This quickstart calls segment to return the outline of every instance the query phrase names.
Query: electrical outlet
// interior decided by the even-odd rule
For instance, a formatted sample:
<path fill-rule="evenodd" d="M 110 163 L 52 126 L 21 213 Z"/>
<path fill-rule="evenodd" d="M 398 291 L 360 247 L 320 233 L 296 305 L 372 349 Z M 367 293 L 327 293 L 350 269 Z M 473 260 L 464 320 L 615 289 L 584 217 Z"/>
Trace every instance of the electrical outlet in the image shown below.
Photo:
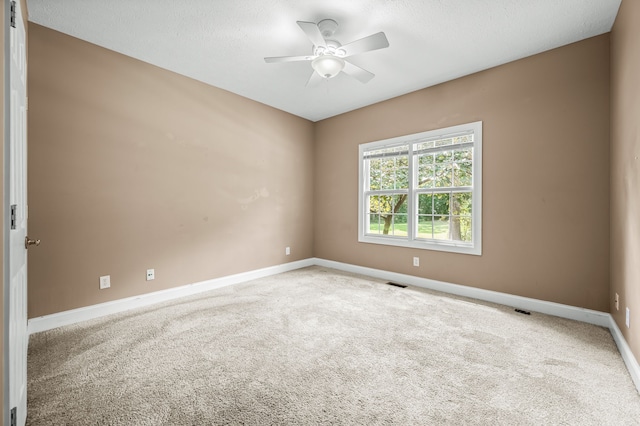
<path fill-rule="evenodd" d="M 627 306 L 626 310 L 626 314 L 625 323 L 627 328 L 630 328 L 630 310 Z"/>
<path fill-rule="evenodd" d="M 419 261 L 420 263 L 419 257 L 413 257 L 413 266 L 415 267 L 419 267 Z"/>
<path fill-rule="evenodd" d="M 147 269 L 146 275 L 146 279 L 147 281 L 154 280 L 155 276 L 155 270 L 153 269 Z"/>
<path fill-rule="evenodd" d="M 618 293 L 615 293 L 615 300 L 614 298 L 615 306 L 616 310 L 619 310 L 619 297 Z"/>
<path fill-rule="evenodd" d="M 285 253 L 288 257 L 289 256 L 291 252 L 290 247 L 286 247 L 285 249 Z"/>
<path fill-rule="evenodd" d="M 110 288 L 110 275 L 106 275 L 108 276 L 101 276 L 99 279 L 99 288 L 101 289 L 105 289 Z"/>

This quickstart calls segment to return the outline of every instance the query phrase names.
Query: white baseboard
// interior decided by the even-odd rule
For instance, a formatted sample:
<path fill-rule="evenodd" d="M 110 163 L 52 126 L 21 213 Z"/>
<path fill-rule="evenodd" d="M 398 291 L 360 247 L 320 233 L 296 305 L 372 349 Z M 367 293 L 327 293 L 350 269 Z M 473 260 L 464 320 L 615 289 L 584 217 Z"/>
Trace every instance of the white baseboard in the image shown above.
<path fill-rule="evenodd" d="M 186 285 L 170 289 L 145 294 L 61 312 L 34 318 L 28 320 L 28 333 L 31 334 L 104 316 L 150 305 L 219 288 L 253 280 L 314 265 L 314 259 L 310 258 L 302 260 L 237 274 Z"/>
<path fill-rule="evenodd" d="M 609 328 L 612 335 L 627 368 L 634 383 L 640 393 L 640 366 L 615 321 L 613 316 L 609 315 L 610 321 Z"/>
<path fill-rule="evenodd" d="M 316 265 L 369 276 L 381 279 L 428 289 L 508 306 L 520 309 L 542 313 L 592 324 L 604 327 L 609 327 L 609 317 L 608 313 L 551 302 L 482 289 L 403 274 L 321 259 L 314 259 Z"/>
<path fill-rule="evenodd" d="M 637 361 L 612 316 L 608 313 L 508 294 L 413 276 L 317 258 L 311 258 L 303 260 L 214 279 L 156 292 L 34 318 L 28 321 L 28 334 L 35 333 L 124 311 L 199 293 L 256 279 L 315 265 L 428 289 L 508 306 L 516 308 L 570 319 L 608 328 L 612 335 L 636 387 L 640 393 L 640 367 Z"/>

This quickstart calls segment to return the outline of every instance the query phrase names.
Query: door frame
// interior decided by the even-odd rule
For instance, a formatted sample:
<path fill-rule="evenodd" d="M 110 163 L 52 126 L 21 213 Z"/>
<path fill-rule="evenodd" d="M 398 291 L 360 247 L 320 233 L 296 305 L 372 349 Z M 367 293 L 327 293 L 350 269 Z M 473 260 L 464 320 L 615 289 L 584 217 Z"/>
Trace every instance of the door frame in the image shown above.
<path fill-rule="evenodd" d="M 3 47 L 4 93 L 3 100 L 3 118 L 4 124 L 3 147 L 2 182 L 3 195 L 2 200 L 2 210 L 3 214 L 2 227 L 2 257 L 3 267 L 2 271 L 3 301 L 3 340 L 2 344 L 3 392 L 3 407 L 2 424 L 10 424 L 10 417 L 9 344 L 10 332 L 9 325 L 10 319 L 9 314 L 10 294 L 10 260 L 9 256 L 10 244 L 9 232 L 10 224 L 10 103 L 10 27 L 7 23 L 10 18 L 10 0 L 3 0 L 3 6 L 4 16 L 3 29 L 4 40 Z"/>

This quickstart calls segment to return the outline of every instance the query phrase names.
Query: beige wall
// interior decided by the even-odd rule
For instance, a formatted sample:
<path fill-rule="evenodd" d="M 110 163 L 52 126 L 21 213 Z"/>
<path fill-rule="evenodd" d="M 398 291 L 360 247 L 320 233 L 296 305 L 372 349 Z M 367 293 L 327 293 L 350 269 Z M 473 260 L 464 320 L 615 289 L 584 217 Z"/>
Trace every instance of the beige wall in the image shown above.
<path fill-rule="evenodd" d="M 640 2 L 633 0 L 624 0 L 618 14 L 611 36 L 611 232 L 611 285 L 610 306 L 611 312 L 636 358 L 640 360 L 640 53 L 639 49 L 640 31 Z M 630 308 L 631 328 L 625 326 L 625 306 Z M 620 295 L 620 311 L 616 310 L 613 302 L 615 293 Z"/>
<path fill-rule="evenodd" d="M 42 239 L 41 247 L 29 251 L 29 317 L 34 317 L 312 257 L 313 225 L 313 123 L 308 121 L 31 23 L 30 30 L 29 174 L 30 236 Z M 100 275 L 111 275 L 111 289 L 99 290 Z M 156 279 L 148 283 L 145 279 L 146 268 L 155 268 Z M 285 246 L 291 246 L 292 254 L 285 257 Z"/>
<path fill-rule="evenodd" d="M 606 34 L 384 102 L 319 122 L 316 127 L 315 232 L 314 252 L 317 257 L 561 303 L 605 311 L 609 309 L 609 38 Z M 358 144 L 479 120 L 483 120 L 483 254 L 476 256 L 357 243 L 358 162 Z M 412 256 L 420 256 L 420 267 L 412 267 Z"/>

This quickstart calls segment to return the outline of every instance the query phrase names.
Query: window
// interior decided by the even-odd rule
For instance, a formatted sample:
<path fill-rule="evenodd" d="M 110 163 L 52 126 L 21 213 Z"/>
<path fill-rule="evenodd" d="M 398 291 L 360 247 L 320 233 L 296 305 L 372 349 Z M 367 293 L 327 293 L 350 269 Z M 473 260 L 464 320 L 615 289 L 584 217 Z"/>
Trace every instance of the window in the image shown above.
<path fill-rule="evenodd" d="M 385 140 L 363 144 L 359 148 L 359 241 L 364 242 L 481 255 L 481 187 L 482 121 Z"/>

